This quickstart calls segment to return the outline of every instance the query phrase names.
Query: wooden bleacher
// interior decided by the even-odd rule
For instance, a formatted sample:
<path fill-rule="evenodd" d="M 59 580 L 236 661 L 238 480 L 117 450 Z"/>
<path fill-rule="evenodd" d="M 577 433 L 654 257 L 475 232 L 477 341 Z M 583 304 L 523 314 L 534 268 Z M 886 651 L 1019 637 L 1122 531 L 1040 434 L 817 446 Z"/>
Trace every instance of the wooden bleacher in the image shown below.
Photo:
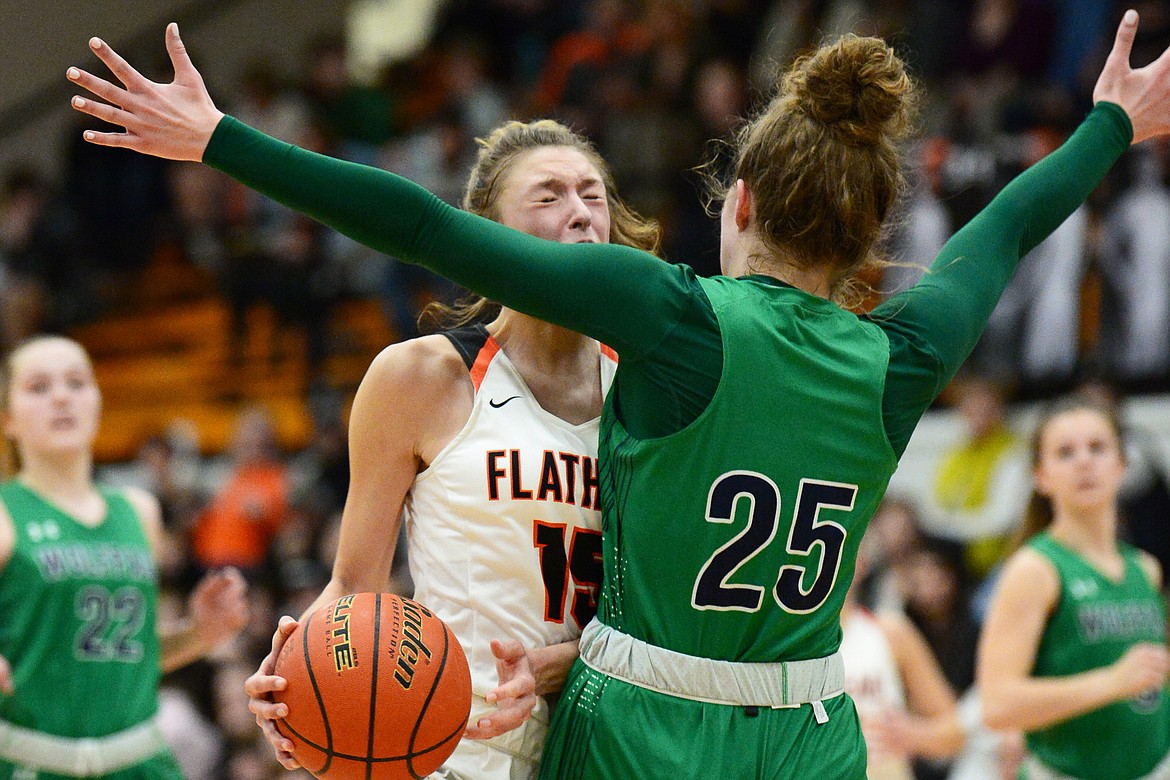
<path fill-rule="evenodd" d="M 228 443 L 241 408 L 262 404 L 273 416 L 280 445 L 290 451 L 306 445 L 313 429 L 306 398 L 310 379 L 305 363 L 304 335 L 294 327 L 278 329 L 273 312 L 258 306 L 248 314 L 247 340 L 238 365 L 230 359 L 229 307 L 215 292 L 212 281 L 195 268 L 164 256 L 151 265 L 119 311 L 70 332 L 90 351 L 104 399 L 103 421 L 95 447 L 95 460 L 104 463 L 130 460 L 148 435 L 162 432 L 172 421 L 185 417 L 196 426 L 204 454 L 219 454 Z M 345 301 L 336 309 L 330 333 L 330 354 L 324 368 L 325 379 L 349 400 L 374 355 L 397 338 L 383 315 L 378 300 Z"/>

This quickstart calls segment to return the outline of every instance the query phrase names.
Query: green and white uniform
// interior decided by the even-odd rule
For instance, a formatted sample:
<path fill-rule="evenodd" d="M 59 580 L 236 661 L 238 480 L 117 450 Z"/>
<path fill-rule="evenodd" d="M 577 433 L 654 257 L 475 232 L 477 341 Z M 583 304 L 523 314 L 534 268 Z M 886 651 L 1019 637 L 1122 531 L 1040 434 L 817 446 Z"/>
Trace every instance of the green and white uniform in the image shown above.
<path fill-rule="evenodd" d="M 585 333 L 616 349 L 622 359 L 603 412 L 599 453 L 605 570 L 599 613 L 602 636 L 585 632 L 582 649 L 627 647 L 638 685 L 576 663 L 556 711 L 540 774 L 550 778 L 687 778 L 701 765 L 708 776 L 724 778 L 864 777 L 865 749 L 851 700 L 814 685 L 816 676 L 764 665 L 828 658 L 840 643 L 839 609 L 852 575 L 857 545 L 918 420 L 973 348 L 1020 258 L 1071 215 L 1129 145 L 1133 129 L 1119 107 L 1101 103 L 1065 146 L 1026 172 L 950 241 L 921 283 L 861 317 L 768 277 L 698 279 L 688 267 L 670 265 L 628 246 L 553 244 L 453 208 L 401 177 L 298 150 L 227 118 L 216 128 L 203 160 L 244 183 L 378 250 L 421 264 L 515 310 Z M 785 704 L 802 698 L 815 706 L 747 707 L 754 698 Z M 744 685 L 712 696 L 724 678 Z"/>
<path fill-rule="evenodd" d="M 1123 543 L 1121 549 L 1126 571 L 1120 581 L 1111 580 L 1071 550 L 1044 533 L 1030 540 L 1028 546 L 1049 560 L 1059 573 L 1061 585 L 1059 600 L 1048 621 L 1038 648 L 1033 674 L 1038 677 L 1065 677 L 1112 665 L 1138 642 L 1165 644 L 1167 635 L 1166 603 L 1140 565 L 1137 549 Z M 1025 736 L 1029 753 L 1046 767 L 1069 777 L 1099 780 L 1135 780 L 1146 776 L 1170 755 L 1170 689 L 1163 687 L 1133 699 L 1118 702 Z M 1043 777 L 1043 768 L 1021 776 Z"/>
<path fill-rule="evenodd" d="M 108 511 L 100 524 L 88 528 L 14 479 L 0 486 L 0 497 L 13 521 L 16 539 L 11 557 L 0 573 L 0 653 L 12 664 L 14 694 L 0 697 L 0 780 L 46 780 L 64 777 L 104 777 L 116 780 L 182 777 L 154 724 L 160 676 L 160 645 L 156 629 L 157 573 L 151 548 L 137 513 L 121 493 L 102 490 Z"/>

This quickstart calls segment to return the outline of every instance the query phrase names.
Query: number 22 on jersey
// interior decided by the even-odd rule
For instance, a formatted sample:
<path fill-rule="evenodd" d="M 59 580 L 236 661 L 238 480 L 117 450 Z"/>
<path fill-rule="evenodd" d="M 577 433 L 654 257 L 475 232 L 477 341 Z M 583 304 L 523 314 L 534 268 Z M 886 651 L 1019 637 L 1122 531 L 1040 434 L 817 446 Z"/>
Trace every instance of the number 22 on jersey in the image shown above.
<path fill-rule="evenodd" d="M 767 475 L 749 471 L 733 471 L 721 475 L 712 485 L 708 498 L 706 516 L 707 522 L 725 524 L 733 522 L 736 505 L 741 499 L 749 502 L 747 527 L 715 551 L 700 569 L 692 592 L 692 608 L 705 610 L 757 612 L 762 607 L 764 587 L 754 584 L 728 584 L 738 570 L 771 544 L 778 530 L 782 504 L 780 490 Z M 836 582 L 847 532 L 842 525 L 819 517 L 822 508 L 844 511 L 852 510 L 857 491 L 857 485 L 802 479 L 799 486 L 786 546 L 788 557 L 800 562 L 780 566 L 772 593 L 777 604 L 786 611 L 795 614 L 807 614 L 819 608 L 830 595 Z M 805 565 L 817 544 L 821 546 L 819 563 L 814 567 Z"/>
<path fill-rule="evenodd" d="M 595 615 L 597 608 L 597 592 L 602 576 L 602 552 L 601 535 L 599 531 L 581 527 L 573 527 L 570 538 L 566 539 L 568 528 L 564 523 L 551 523 L 535 520 L 532 540 L 539 553 L 540 567 L 545 589 L 545 621 L 559 624 L 564 622 L 566 607 L 579 627 L 583 628 Z"/>

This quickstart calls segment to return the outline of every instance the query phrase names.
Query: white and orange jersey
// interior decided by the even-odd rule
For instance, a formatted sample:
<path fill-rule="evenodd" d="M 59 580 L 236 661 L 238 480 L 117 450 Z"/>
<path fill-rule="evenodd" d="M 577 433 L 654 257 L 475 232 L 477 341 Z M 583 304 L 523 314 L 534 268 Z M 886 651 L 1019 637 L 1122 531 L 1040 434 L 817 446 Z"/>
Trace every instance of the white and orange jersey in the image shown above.
<path fill-rule="evenodd" d="M 847 611 L 842 622 L 842 640 L 840 648 L 845 667 L 845 690 L 854 701 L 861 720 L 864 733 L 867 720 L 880 718 L 889 710 L 905 711 L 907 707 L 904 685 L 888 639 L 879 622 L 868 610 L 858 607 Z M 869 751 L 868 777 L 872 780 L 912 780 L 913 776 L 909 761 L 902 757 L 883 755 L 874 750 L 871 744 Z"/>
<path fill-rule="evenodd" d="M 445 333 L 466 361 L 476 391 L 471 413 L 464 427 L 416 478 L 404 507 L 410 569 L 415 585 L 415 599 L 433 609 L 455 631 L 469 659 L 474 693 L 482 696 L 498 684 L 490 639 L 517 639 L 528 648 L 575 640 L 595 612 L 602 567 L 597 461 L 599 417 L 575 426 L 543 409 L 499 346 L 481 325 Z M 616 367 L 616 354 L 599 344 L 598 358 L 603 394 L 608 392 Z"/>

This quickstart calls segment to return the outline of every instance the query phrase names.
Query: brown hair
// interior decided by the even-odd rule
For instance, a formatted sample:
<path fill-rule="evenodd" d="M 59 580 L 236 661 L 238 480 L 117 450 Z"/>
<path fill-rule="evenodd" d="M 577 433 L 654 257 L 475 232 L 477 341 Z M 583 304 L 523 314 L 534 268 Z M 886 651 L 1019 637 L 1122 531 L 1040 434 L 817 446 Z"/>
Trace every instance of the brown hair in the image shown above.
<path fill-rule="evenodd" d="M 41 334 L 29 337 L 20 342 L 7 353 L 0 364 L 0 414 L 6 415 L 9 409 L 14 371 L 14 361 L 18 354 L 29 348 L 46 342 L 59 341 L 74 345 L 89 359 L 88 353 L 79 342 L 64 336 L 53 334 Z M 16 444 L 5 435 L 0 434 L 0 479 L 8 479 L 18 472 L 21 464 Z"/>
<path fill-rule="evenodd" d="M 861 274 L 885 263 L 874 252 L 886 222 L 905 186 L 897 144 L 911 132 L 917 99 L 915 87 L 895 51 L 881 39 L 848 34 L 797 59 L 781 77 L 779 91 L 762 112 L 744 126 L 738 134 L 733 177 L 744 180 L 752 193 L 754 212 L 762 240 L 784 260 L 805 267 L 828 266 L 832 271 L 831 296 L 844 305 L 854 305 L 863 292 L 857 280 Z M 724 197 L 731 185 L 725 182 Z"/>
<path fill-rule="evenodd" d="M 658 254 L 661 232 L 656 221 L 644 218 L 628 207 L 617 194 L 616 185 L 609 167 L 586 138 L 556 121 L 545 119 L 530 122 L 508 121 L 496 128 L 485 138 L 476 139 L 480 149 L 466 185 L 462 206 L 467 211 L 497 221 L 501 218 L 498 211 L 499 183 L 506 175 L 514 161 L 525 152 L 544 147 L 566 147 L 580 151 L 599 172 L 606 190 L 611 222 L 609 241 Z M 427 305 L 420 316 L 420 321 L 428 319 L 447 327 L 455 327 L 489 318 L 498 312 L 499 305 L 479 296 L 471 295 L 451 305 L 434 302 Z"/>
<path fill-rule="evenodd" d="M 1052 420 L 1067 413 L 1085 410 L 1097 413 L 1108 422 L 1117 437 L 1119 447 L 1123 458 L 1125 440 L 1123 428 L 1115 408 L 1104 405 L 1087 396 L 1077 394 L 1058 399 L 1050 403 L 1042 412 L 1030 442 L 1030 460 L 1033 470 L 1039 466 L 1044 435 Z M 1019 549 L 1030 539 L 1050 526 L 1054 518 L 1054 508 L 1050 498 L 1041 494 L 1034 486 L 1025 511 L 1023 521 L 1013 536 L 1010 546 L 1011 550 Z"/>

